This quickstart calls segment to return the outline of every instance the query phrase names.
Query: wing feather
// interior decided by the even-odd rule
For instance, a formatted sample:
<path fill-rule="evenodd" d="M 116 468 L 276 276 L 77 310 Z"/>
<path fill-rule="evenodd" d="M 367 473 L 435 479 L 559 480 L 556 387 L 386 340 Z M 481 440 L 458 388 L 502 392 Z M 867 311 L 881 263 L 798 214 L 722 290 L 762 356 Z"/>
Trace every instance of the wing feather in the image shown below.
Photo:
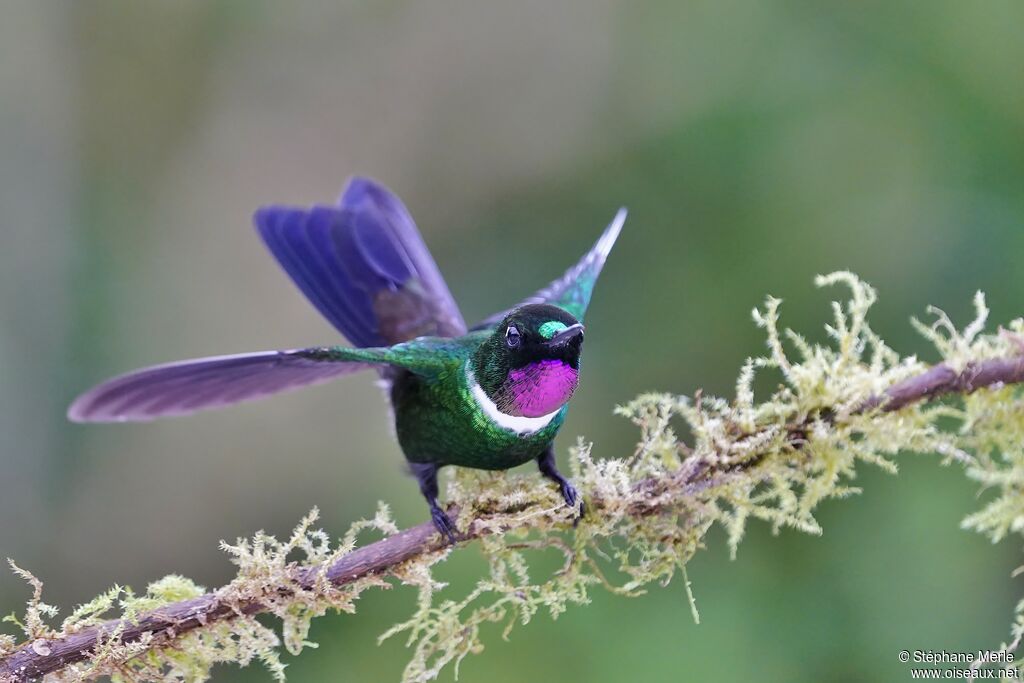
<path fill-rule="evenodd" d="M 68 417 L 74 422 L 100 422 L 145 421 L 161 417 L 183 415 L 251 400 L 302 387 L 321 383 L 378 365 L 372 362 L 333 359 L 325 349 L 301 349 L 252 353 L 196 359 L 155 366 L 135 371 L 109 380 L 84 393 L 73 402 L 68 411 Z"/>
<path fill-rule="evenodd" d="M 254 223 L 269 250 L 313 305 L 354 344 L 361 347 L 379 347 L 403 342 L 421 336 L 455 337 L 465 333 L 465 324 L 456 304 L 406 208 L 396 196 L 380 183 L 364 178 L 352 178 L 337 206 L 316 206 L 310 209 L 279 206 L 264 207 L 255 213 Z"/>
<path fill-rule="evenodd" d="M 573 266 L 566 271 L 562 276 L 518 303 L 516 307 L 528 304 L 546 303 L 558 306 L 582 321 L 590 300 L 595 284 L 607 258 L 619 235 L 627 215 L 627 211 L 624 207 L 619 209 L 613 219 L 590 250 Z M 476 325 L 471 329 L 480 330 L 492 327 L 503 319 L 512 309 L 506 309 L 490 316 Z"/>

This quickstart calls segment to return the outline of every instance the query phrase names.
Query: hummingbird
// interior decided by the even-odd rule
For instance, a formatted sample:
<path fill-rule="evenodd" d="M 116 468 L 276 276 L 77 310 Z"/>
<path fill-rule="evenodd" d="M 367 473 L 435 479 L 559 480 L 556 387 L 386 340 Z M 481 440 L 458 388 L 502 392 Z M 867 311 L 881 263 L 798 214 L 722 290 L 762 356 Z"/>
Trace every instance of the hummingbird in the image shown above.
<path fill-rule="evenodd" d="M 592 248 L 559 278 L 520 302 L 469 328 L 406 207 L 392 191 L 374 180 L 355 176 L 348 182 L 337 204 L 306 208 L 272 205 L 256 210 L 253 223 L 265 246 L 312 304 L 353 346 L 323 346 L 200 358 L 149 367 L 107 380 L 79 396 L 70 406 L 67 417 L 74 422 L 124 422 L 190 414 L 324 382 L 359 371 L 377 370 L 390 401 L 397 439 L 442 538 L 455 543 L 455 526 L 438 502 L 438 471 L 447 465 L 488 470 L 506 470 L 534 459 L 541 473 L 557 485 L 566 505 L 585 512 L 577 490 L 557 469 L 553 443 L 578 384 L 584 331 L 583 318 L 597 279 L 626 219 L 626 209 L 620 209 Z"/>

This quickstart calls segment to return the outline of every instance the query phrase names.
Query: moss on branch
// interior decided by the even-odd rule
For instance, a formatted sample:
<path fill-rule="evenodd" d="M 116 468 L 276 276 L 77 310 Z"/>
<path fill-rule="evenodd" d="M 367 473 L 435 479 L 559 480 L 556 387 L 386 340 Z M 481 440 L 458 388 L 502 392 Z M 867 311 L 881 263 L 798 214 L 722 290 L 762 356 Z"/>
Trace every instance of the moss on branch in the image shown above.
<path fill-rule="evenodd" d="M 996 492 L 983 509 L 965 518 L 964 526 L 987 534 L 995 541 L 1024 529 L 1024 407 L 1018 383 L 1024 380 L 1024 324 L 1017 319 L 995 333 L 984 333 L 988 311 L 980 294 L 975 299 L 976 318 L 961 330 L 937 309 L 930 309 L 931 323 L 913 322 L 941 357 L 932 367 L 893 350 L 869 327 L 867 315 L 876 297 L 873 289 L 848 272 L 818 278 L 818 286 L 845 285 L 849 299 L 833 303 L 826 344 L 815 344 L 779 324 L 780 300 L 769 297 L 753 318 L 766 332 L 768 353 L 747 360 L 740 371 L 734 400 L 647 394 L 616 410 L 639 427 L 639 444 L 631 456 L 598 458 L 593 447 L 581 441 L 571 450 L 572 473 L 589 509 L 578 527 L 554 490 L 532 475 L 458 471 L 448 481 L 448 494 L 461 536 L 459 547 L 475 541 L 489 568 L 461 599 L 434 578 L 433 568 L 453 550 L 442 546 L 429 523 L 398 532 L 383 504 L 373 519 L 355 524 L 337 545 L 315 526 L 315 510 L 283 543 L 263 533 L 223 546 L 239 569 L 234 582 L 209 593 L 182 577 L 163 578 L 139 597 L 120 586 L 78 608 L 58 626 L 54 622 L 56 610 L 42 602 L 42 586 L 34 576 L 14 567 L 34 588 L 25 615 L 12 621 L 24 632 L 24 643 L 0 635 L 0 681 L 21 681 L 47 674 L 52 681 L 79 681 L 106 675 L 117 681 L 203 681 L 216 663 L 262 661 L 279 680 L 285 678 L 277 649 L 298 653 L 306 646 L 310 621 L 328 611 L 353 612 L 361 591 L 400 582 L 418 587 L 419 599 L 411 617 L 380 636 L 404 638 L 412 653 L 403 680 L 425 681 L 483 649 L 480 627 L 497 622 L 507 631 L 544 613 L 555 619 L 572 605 L 585 604 L 595 588 L 633 596 L 682 574 L 695 620 L 698 616 L 684 569 L 713 525 L 724 527 L 733 557 L 751 519 L 820 535 L 815 512 L 821 501 L 857 494 L 853 481 L 858 467 L 865 464 L 896 473 L 899 452 L 934 453 L 963 465 L 968 476 Z M 755 374 L 768 371 L 781 378 L 776 390 L 760 401 L 753 390 Z M 542 552 L 562 558 L 559 569 L 545 573 L 532 569 Z M 256 613 L 276 614 L 283 626 L 276 632 L 255 619 Z M 1024 629 L 1023 605 L 1007 647 L 1015 647 Z M 370 529 L 384 538 L 357 548 L 357 536 Z"/>

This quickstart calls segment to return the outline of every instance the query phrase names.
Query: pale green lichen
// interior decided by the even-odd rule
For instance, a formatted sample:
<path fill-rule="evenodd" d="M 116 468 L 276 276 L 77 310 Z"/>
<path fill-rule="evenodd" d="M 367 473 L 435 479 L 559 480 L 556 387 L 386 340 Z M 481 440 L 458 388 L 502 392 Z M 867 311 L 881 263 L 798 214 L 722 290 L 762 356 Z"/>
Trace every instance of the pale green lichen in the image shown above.
<path fill-rule="evenodd" d="M 13 614 L 4 617 L 3 622 L 13 623 L 18 626 L 27 638 L 31 641 L 43 640 L 53 636 L 56 632 L 46 624 L 47 619 L 55 616 L 58 612 L 57 608 L 42 602 L 43 583 L 31 573 L 21 568 L 12 560 L 8 558 L 8 564 L 13 573 L 26 581 L 32 588 L 32 595 L 21 620 Z"/>
<path fill-rule="evenodd" d="M 277 680 L 284 681 L 284 667 L 277 653 L 282 641 L 288 652 L 297 653 L 310 644 L 307 639 L 310 621 L 330 609 L 354 612 L 354 601 L 363 589 L 383 584 L 380 578 L 369 577 L 337 589 L 321 576 L 315 578 L 312 586 L 300 586 L 297 570 L 304 566 L 326 567 L 354 548 L 358 534 L 370 528 L 388 534 L 398 531 L 383 504 L 373 519 L 354 523 L 342 543 L 333 548 L 327 533 L 312 527 L 319 515 L 315 509 L 299 523 L 289 540 L 282 542 L 263 532 L 222 546 L 239 568 L 235 579 L 215 593 L 219 602 L 234 606 L 238 613 L 231 620 L 217 620 L 183 633 L 149 633 L 135 642 L 122 642 L 123 626 L 114 629 L 85 661 L 71 664 L 45 678 L 50 682 L 84 681 L 106 676 L 116 683 L 142 681 L 170 681 L 187 683 L 209 679 L 214 664 L 231 662 L 244 666 L 260 660 Z M 165 605 L 202 596 L 206 590 L 187 579 L 173 574 L 149 585 L 145 594 L 136 596 L 131 589 L 117 586 L 76 609 L 63 623 L 59 631 L 46 626 L 45 618 L 54 616 L 57 610 L 41 602 L 42 582 L 12 564 L 12 568 L 33 586 L 33 594 L 23 619 L 7 618 L 19 625 L 30 641 L 44 647 L 48 639 L 69 635 L 112 618 L 134 623 L 143 614 Z M 257 601 L 282 620 L 282 637 L 241 610 L 245 603 Z M 7 638 L 1 644 L 9 651 L 14 648 L 13 639 Z"/>
<path fill-rule="evenodd" d="M 591 446 L 580 441 L 571 451 L 572 474 L 588 505 L 587 514 L 574 530 L 576 511 L 565 507 L 555 489 L 535 475 L 457 470 L 448 481 L 448 497 L 460 507 L 460 530 L 476 536 L 488 569 L 473 587 L 446 587 L 431 570 L 450 550 L 426 552 L 390 570 L 391 578 L 419 588 L 417 607 L 410 619 L 389 629 L 381 638 L 402 636 L 413 654 L 403 680 L 425 681 L 482 649 L 481 626 L 503 623 L 505 633 L 543 613 L 555 619 L 572 605 L 587 603 L 595 586 L 625 595 L 638 595 L 654 584 L 665 585 L 680 571 L 695 621 L 699 617 L 685 566 L 714 524 L 723 527 L 733 557 L 750 520 L 764 520 L 777 533 L 783 526 L 818 535 L 823 532 L 814 514 L 820 502 L 859 492 L 851 483 L 861 462 L 895 473 L 898 452 L 938 453 L 944 462 L 961 462 L 970 477 L 999 494 L 963 524 L 999 540 L 1010 533 L 1024 533 L 1024 405 L 1019 387 L 993 387 L 964 397 L 910 404 L 898 411 L 864 410 L 866 400 L 927 368 L 920 360 L 895 353 L 869 326 L 867 316 L 876 292 L 849 272 L 818 277 L 818 286 L 844 285 L 851 292 L 848 301 L 833 303 L 827 344 L 812 344 L 802 335 L 779 326 L 780 300 L 769 297 L 753 318 L 766 332 L 768 354 L 746 360 L 739 374 L 734 401 L 702 396 L 644 395 L 616 410 L 641 429 L 637 451 L 625 458 L 595 458 Z M 325 569 L 355 547 L 357 535 L 367 528 L 389 535 L 397 530 L 383 505 L 372 520 L 356 523 L 335 548 L 325 533 L 313 529 L 315 510 L 284 543 L 262 533 L 223 547 L 238 566 L 238 577 L 216 595 L 237 608 L 256 600 L 282 620 L 282 645 L 293 654 L 308 646 L 309 620 L 330 610 L 352 612 L 363 589 L 387 584 L 385 577 L 371 576 L 337 589 L 326 581 Z M 277 635 L 252 617 L 241 614 L 172 638 L 160 633 L 134 643 L 121 643 L 115 630 L 89 661 L 67 667 L 52 680 L 77 680 L 106 674 L 119 681 L 204 681 L 214 663 L 262 661 L 279 680 L 284 678 Z M 28 639 L 39 642 L 95 624 L 117 609 L 128 619 L 160 605 L 198 595 L 203 590 L 178 576 L 151 585 L 143 597 L 118 587 L 77 609 L 57 631 L 46 625 L 55 610 L 41 603 L 41 585 L 29 573 L 18 570 L 33 585 L 33 597 L 20 624 Z M 975 296 L 976 318 L 960 331 L 941 310 L 930 309 L 934 322 L 913 324 L 936 347 L 940 361 L 959 371 L 976 361 L 1024 354 L 1024 326 L 1019 319 L 997 334 L 983 334 L 988 312 L 981 294 Z M 775 392 L 759 400 L 753 388 L 756 374 L 776 371 L 782 380 Z M 299 589 L 298 566 L 319 568 L 312 589 Z M 1024 631 L 1024 601 L 1018 608 L 1009 649 L 1015 649 Z M 536 558 L 549 553 L 561 559 L 559 568 L 541 574 Z M 15 647 L 12 638 L 2 638 L 0 654 Z"/>
<path fill-rule="evenodd" d="M 966 409 L 947 404 L 912 405 L 893 413 L 860 410 L 867 399 L 927 368 L 914 357 L 903 358 L 885 344 L 867 323 L 867 314 L 876 297 L 874 290 L 847 272 L 818 278 L 819 286 L 845 284 L 853 294 L 847 302 L 832 304 L 833 321 L 825 328 L 833 343 L 818 346 L 778 324 L 780 300 L 770 297 L 753 318 L 768 334 L 768 356 L 747 360 L 740 373 L 735 400 L 645 395 L 617 410 L 640 426 L 641 440 L 631 458 L 596 460 L 582 443 L 573 450 L 574 474 L 593 510 L 568 538 L 553 532 L 566 528 L 568 515 L 555 496 L 520 477 L 459 472 L 448 493 L 473 511 L 474 526 L 498 533 L 485 537 L 482 549 L 492 568 L 465 599 L 436 601 L 433 583 L 422 586 L 420 608 L 411 620 L 392 629 L 384 637 L 404 633 L 415 653 L 404 678 L 414 681 L 433 679 L 442 667 L 482 648 L 478 627 L 487 622 L 527 622 L 542 609 L 555 618 L 571 604 L 587 602 L 590 587 L 599 584 L 625 594 L 639 594 L 647 585 L 668 583 L 700 547 L 705 533 L 714 523 L 724 527 L 733 556 L 750 518 L 767 521 L 775 531 L 786 526 L 817 535 L 822 530 L 813 514 L 819 502 L 859 492 L 850 484 L 859 461 L 896 473 L 895 455 L 902 451 L 932 452 L 973 465 L 982 412 L 991 423 L 988 429 L 1007 435 L 994 415 L 1013 420 L 1012 411 L 1001 406 L 1014 390 L 981 392 L 966 399 Z M 935 325 L 924 329 L 946 362 L 961 368 L 969 361 L 1020 353 L 1005 336 L 980 336 L 987 312 L 979 295 L 975 320 L 960 334 L 939 311 Z M 527 553 L 555 549 L 566 555 L 564 568 L 540 581 L 529 575 Z M 752 388 L 756 371 L 778 369 L 785 383 L 759 403 Z M 680 419 L 692 437 L 688 446 L 678 439 L 671 425 Z M 957 418 L 962 428 L 951 431 L 939 423 Z M 697 610 L 684 575 L 694 617 Z M 1008 437 L 1018 450 L 1024 439 Z"/>

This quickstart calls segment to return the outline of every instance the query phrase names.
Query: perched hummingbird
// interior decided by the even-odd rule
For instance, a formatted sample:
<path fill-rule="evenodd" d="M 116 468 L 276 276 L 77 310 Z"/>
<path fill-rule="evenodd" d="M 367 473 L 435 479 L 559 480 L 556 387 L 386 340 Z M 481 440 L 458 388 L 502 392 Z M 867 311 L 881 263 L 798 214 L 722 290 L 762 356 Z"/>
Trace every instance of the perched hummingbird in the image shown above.
<path fill-rule="evenodd" d="M 337 205 L 302 208 L 267 206 L 256 211 L 253 222 L 267 247 L 309 300 L 355 347 L 330 346 L 202 358 L 145 368 L 104 382 L 76 398 L 67 416 L 75 422 L 142 421 L 220 407 L 326 381 L 360 370 L 376 369 L 384 381 L 392 405 L 398 441 L 428 503 L 436 529 L 450 541 L 455 541 L 453 524 L 438 503 L 437 470 L 446 465 L 501 471 L 535 459 L 542 474 L 556 482 L 567 505 L 575 508 L 579 494 L 557 469 L 552 442 L 565 417 L 567 405 L 577 386 L 584 329 L 582 320 L 597 278 L 626 218 L 622 208 L 590 251 L 566 273 L 513 308 L 495 314 L 469 329 L 404 204 L 384 186 L 364 177 L 350 180 Z"/>

